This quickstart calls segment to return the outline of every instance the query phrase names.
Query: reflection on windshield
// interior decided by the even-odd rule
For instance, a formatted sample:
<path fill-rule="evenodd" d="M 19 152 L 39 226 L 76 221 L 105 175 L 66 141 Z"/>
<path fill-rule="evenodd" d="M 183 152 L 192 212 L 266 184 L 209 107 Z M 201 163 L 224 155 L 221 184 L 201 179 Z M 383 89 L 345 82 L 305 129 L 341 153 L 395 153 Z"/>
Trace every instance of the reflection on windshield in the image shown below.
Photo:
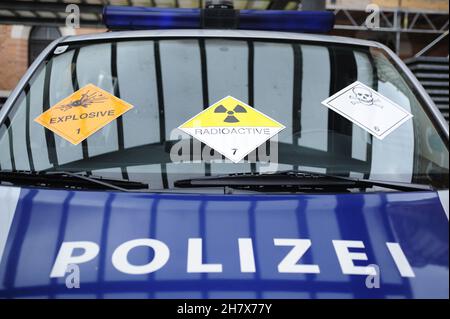
<path fill-rule="evenodd" d="M 209 161 L 198 159 L 173 164 L 170 157 L 171 148 L 178 142 L 189 143 L 193 152 L 195 143 L 175 129 L 182 123 L 225 96 L 231 95 L 254 107 L 286 126 L 274 142 L 265 146 L 278 152 L 275 170 L 296 169 L 360 177 L 407 182 L 437 183 L 432 176 L 448 174 L 448 150 L 406 83 L 381 51 L 369 48 L 292 42 L 278 42 L 214 39 L 173 39 L 111 42 L 86 45 L 71 45 L 65 53 L 54 56 L 43 64 L 24 89 L 4 124 L 0 128 L 0 169 L 5 170 L 55 170 L 78 171 L 145 182 L 155 189 L 172 187 L 176 179 L 220 174 L 274 170 L 261 157 L 251 154 L 244 163 L 233 164 L 222 159 Z M 75 146 L 37 124 L 32 120 L 62 99 L 90 82 L 134 105 L 133 109 L 80 144 Z M 368 85 L 412 113 L 414 118 L 403 125 L 381 142 L 356 125 L 321 105 L 323 100 L 356 80 Z"/>

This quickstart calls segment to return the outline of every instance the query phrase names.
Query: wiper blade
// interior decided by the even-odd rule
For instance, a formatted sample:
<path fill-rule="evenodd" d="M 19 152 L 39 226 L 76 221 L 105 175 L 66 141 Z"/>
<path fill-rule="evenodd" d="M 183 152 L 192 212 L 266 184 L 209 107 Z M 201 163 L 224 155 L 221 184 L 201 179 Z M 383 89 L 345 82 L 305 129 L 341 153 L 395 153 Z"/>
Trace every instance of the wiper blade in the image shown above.
<path fill-rule="evenodd" d="M 283 172 L 256 174 L 252 173 L 234 174 L 212 177 L 181 180 L 175 181 L 174 186 L 182 188 L 209 187 L 227 187 L 234 188 L 265 189 L 269 188 L 281 190 L 288 189 L 309 190 L 322 190 L 326 191 L 333 190 L 357 188 L 368 188 L 376 186 L 403 191 L 429 191 L 434 189 L 428 185 L 372 180 L 337 176 L 319 173 L 315 173 L 302 171 L 281 171 Z"/>
<path fill-rule="evenodd" d="M 46 172 L 46 176 L 56 176 L 60 177 L 66 175 L 70 177 L 79 179 L 83 181 L 88 182 L 91 184 L 95 184 L 108 188 L 118 190 L 124 192 L 129 192 L 135 190 L 144 189 L 148 189 L 148 184 L 133 181 L 125 180 L 111 179 L 107 179 L 97 176 L 93 176 L 81 175 L 81 174 L 64 171 L 59 171 L 61 172 L 55 171 L 57 172 Z"/>
<path fill-rule="evenodd" d="M 48 186 L 52 186 L 66 188 L 71 188 L 112 189 L 124 192 L 129 192 L 148 188 L 148 184 L 125 180 L 106 179 L 98 176 L 90 176 L 64 171 L 45 171 L 41 172 L 21 171 L 0 171 L 0 181 L 5 181 L 21 185 Z"/>

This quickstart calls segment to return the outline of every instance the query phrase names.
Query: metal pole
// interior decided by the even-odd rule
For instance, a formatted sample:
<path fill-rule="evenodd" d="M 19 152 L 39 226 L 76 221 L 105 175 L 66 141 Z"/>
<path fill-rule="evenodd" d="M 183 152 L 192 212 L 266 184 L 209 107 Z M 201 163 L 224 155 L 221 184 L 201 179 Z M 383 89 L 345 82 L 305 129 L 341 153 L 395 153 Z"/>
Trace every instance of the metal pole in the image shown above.
<path fill-rule="evenodd" d="M 394 22 L 395 38 L 396 36 L 395 43 L 395 52 L 398 56 L 400 52 L 401 37 L 400 26 L 399 20 L 400 22 L 399 11 L 400 10 L 396 10 L 394 13 Z"/>
<path fill-rule="evenodd" d="M 425 47 L 417 53 L 416 53 L 414 57 L 418 57 L 422 55 L 432 48 L 432 47 L 443 39 L 449 34 L 449 30 L 448 30 L 435 39 Z"/>

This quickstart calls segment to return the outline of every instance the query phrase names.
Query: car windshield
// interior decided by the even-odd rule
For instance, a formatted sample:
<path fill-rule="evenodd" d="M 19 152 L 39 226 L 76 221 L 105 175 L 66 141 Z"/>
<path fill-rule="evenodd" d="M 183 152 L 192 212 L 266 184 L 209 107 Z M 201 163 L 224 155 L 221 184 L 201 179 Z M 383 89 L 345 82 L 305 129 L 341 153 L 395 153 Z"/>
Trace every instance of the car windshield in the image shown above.
<path fill-rule="evenodd" d="M 171 189 L 175 180 L 236 173 L 252 173 L 298 170 L 389 181 L 428 184 L 438 188 L 448 188 L 449 156 L 447 142 L 428 115 L 426 107 L 400 70 L 383 50 L 373 47 L 331 43 L 282 40 L 226 38 L 147 38 L 145 39 L 103 40 L 99 42 L 69 42 L 45 59 L 22 90 L 0 128 L 0 169 L 4 171 L 16 170 L 81 172 L 99 176 L 145 182 L 152 189 Z M 233 96 L 286 126 L 279 134 L 236 164 L 179 130 L 179 126 L 203 110 L 226 96 Z M 75 146 L 33 120 L 42 113 L 87 84 L 92 84 L 133 105 L 132 109 Z M 377 139 L 360 127 L 323 105 L 322 101 L 355 81 L 360 81 L 410 112 L 414 116 L 382 140 Z"/>

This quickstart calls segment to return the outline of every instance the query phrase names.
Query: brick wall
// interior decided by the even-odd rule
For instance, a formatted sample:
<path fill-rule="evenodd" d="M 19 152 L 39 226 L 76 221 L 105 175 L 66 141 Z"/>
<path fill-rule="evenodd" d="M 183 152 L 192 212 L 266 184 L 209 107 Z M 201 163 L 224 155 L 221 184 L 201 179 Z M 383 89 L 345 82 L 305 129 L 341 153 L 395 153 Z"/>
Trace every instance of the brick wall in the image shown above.
<path fill-rule="evenodd" d="M 445 11 L 449 11 L 449 0 L 373 0 L 373 3 L 376 3 L 382 7 L 388 8 L 392 7 L 396 7 L 400 6 L 405 9 L 433 10 Z"/>
<path fill-rule="evenodd" d="M 334 4 L 341 7 L 357 9 L 363 9 L 370 3 L 374 3 L 378 5 L 383 8 L 395 8 L 400 7 L 404 9 L 434 10 L 438 10 L 449 11 L 449 0 L 333 0 L 327 0 L 327 5 Z"/>
<path fill-rule="evenodd" d="M 0 66 L 1 64 L 0 73 L 0 91 L 8 91 L 12 89 L 20 79 L 26 70 L 28 65 L 28 39 L 19 38 L 13 38 L 11 35 L 12 26 L 6 25 L 0 25 Z"/>
<path fill-rule="evenodd" d="M 28 68 L 28 41 L 29 33 L 31 28 L 22 26 L 0 25 L 0 91 L 8 91 L 12 90 Z M 102 29 L 80 28 L 75 30 L 75 34 L 85 34 L 106 31 Z"/>

